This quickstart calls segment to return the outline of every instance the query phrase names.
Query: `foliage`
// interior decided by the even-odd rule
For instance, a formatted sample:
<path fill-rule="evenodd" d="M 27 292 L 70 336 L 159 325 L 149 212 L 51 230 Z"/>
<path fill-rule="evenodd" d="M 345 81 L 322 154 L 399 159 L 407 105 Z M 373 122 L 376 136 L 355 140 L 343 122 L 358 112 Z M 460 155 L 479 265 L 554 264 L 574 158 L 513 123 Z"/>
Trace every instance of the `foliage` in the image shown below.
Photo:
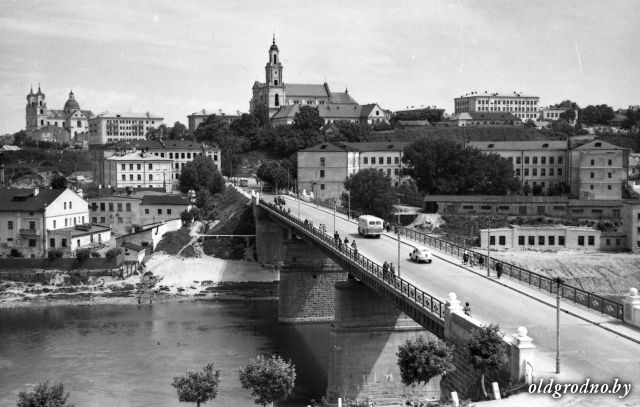
<path fill-rule="evenodd" d="M 394 125 L 399 121 L 406 121 L 427 120 L 430 122 L 437 122 L 441 121 L 444 113 L 444 109 L 438 109 L 427 107 L 428 108 L 417 109 L 413 110 L 401 111 L 394 113 L 391 118 L 390 122 Z"/>
<path fill-rule="evenodd" d="M 381 172 L 374 169 L 364 169 L 350 176 L 345 183 L 345 189 L 349 191 L 350 197 L 351 209 L 357 212 L 374 215 L 383 218 L 388 218 L 392 212 L 395 199 L 395 194 L 391 184 L 391 179 Z M 347 206 L 347 202 L 343 200 L 343 206 Z"/>
<path fill-rule="evenodd" d="M 83 249 L 78 249 L 76 253 L 76 257 L 78 261 L 83 261 L 89 258 L 90 256 L 90 250 L 85 248 L 81 248 Z"/>
<path fill-rule="evenodd" d="M 188 226 L 190 225 L 193 220 L 193 216 L 190 211 L 184 210 L 180 214 L 183 225 Z"/>
<path fill-rule="evenodd" d="M 22 253 L 17 249 L 16 248 L 12 248 L 10 252 L 10 257 L 12 257 L 17 258 L 22 257 Z"/>
<path fill-rule="evenodd" d="M 210 363 L 203 368 L 203 372 L 188 372 L 183 376 L 177 376 L 173 378 L 172 386 L 176 388 L 180 402 L 196 403 L 198 407 L 203 403 L 213 399 L 217 396 L 220 371 L 218 370 L 214 371 L 214 364 Z"/>
<path fill-rule="evenodd" d="M 61 249 L 51 248 L 47 253 L 47 255 L 48 259 L 52 260 L 60 258 L 62 258 L 64 253 L 63 252 Z"/>
<path fill-rule="evenodd" d="M 74 405 L 69 402 L 69 393 L 65 394 L 63 384 L 61 383 L 50 385 L 48 381 L 37 385 L 33 391 L 27 392 L 19 392 L 17 406 L 20 407 L 74 407 Z"/>
<path fill-rule="evenodd" d="M 493 153 L 485 154 L 478 149 L 466 146 L 447 139 L 422 139 L 405 148 L 403 162 L 407 164 L 406 174 L 412 176 L 419 190 L 425 193 L 431 194 L 470 195 L 478 194 L 489 195 L 506 195 L 517 192 L 520 188 L 520 182 L 514 176 L 513 167 L 507 159 Z"/>
<path fill-rule="evenodd" d="M 66 188 L 67 184 L 67 178 L 61 175 L 55 175 L 51 180 L 51 184 L 50 184 L 52 189 L 62 189 Z"/>
<path fill-rule="evenodd" d="M 101 258 L 101 256 L 100 252 L 96 251 L 91 251 L 91 257 L 96 258 Z"/>
<path fill-rule="evenodd" d="M 178 121 L 176 121 L 172 127 L 168 131 L 168 138 L 173 140 L 176 139 L 190 139 L 191 135 L 188 129 L 185 125 Z"/>
<path fill-rule="evenodd" d="M 640 110 L 633 108 L 627 110 L 625 115 L 626 117 L 624 121 L 621 126 L 621 128 L 626 130 L 630 130 L 640 125 Z"/>
<path fill-rule="evenodd" d="M 337 141 L 360 142 L 369 140 L 369 136 L 371 129 L 369 125 L 363 124 L 353 123 L 349 121 L 335 121 L 333 124 L 327 125 L 324 131 L 325 139 L 327 141 Z"/>
<path fill-rule="evenodd" d="M 106 258 L 111 259 L 115 258 L 121 254 L 122 250 L 119 248 L 112 248 L 107 251 L 105 255 Z"/>
<path fill-rule="evenodd" d="M 251 391 L 256 403 L 265 406 L 269 405 L 275 402 L 281 402 L 287 399 L 293 390 L 296 376 L 295 368 L 291 362 L 284 361 L 281 357 L 274 355 L 270 358 L 259 355 L 239 370 L 239 378 L 243 388 Z"/>
<path fill-rule="evenodd" d="M 432 339 L 426 340 L 424 336 L 420 336 L 414 340 L 409 339 L 399 347 L 398 355 L 398 365 L 400 369 L 402 383 L 406 385 L 410 386 L 422 383 L 426 384 L 434 377 L 438 375 L 444 375 L 456 369 L 453 363 L 453 348 L 448 347 L 447 344 L 437 339 Z"/>
<path fill-rule="evenodd" d="M 258 103 L 255 107 L 253 114 L 259 122 L 259 126 L 264 127 L 264 126 L 268 126 L 270 124 L 269 117 L 269 111 L 267 106 L 263 103 Z"/>
<path fill-rule="evenodd" d="M 195 132 L 196 141 L 212 145 L 216 145 L 221 148 L 222 162 L 224 163 L 223 172 L 231 175 L 233 171 L 240 163 L 242 159 L 242 155 L 250 146 L 250 140 L 236 135 L 231 130 L 228 123 L 222 118 L 214 114 L 207 117 L 198 127 Z"/>
<path fill-rule="evenodd" d="M 579 111 L 579 115 L 578 120 L 583 124 L 588 126 L 595 125 L 608 125 L 610 120 L 614 118 L 615 116 L 613 109 L 609 106 L 605 104 L 599 105 L 590 105 Z"/>
<path fill-rule="evenodd" d="M 503 339 L 503 333 L 499 331 L 499 326 L 491 324 L 477 329 L 472 329 L 471 336 L 465 345 L 469 363 L 474 368 L 482 372 L 482 386 L 483 392 L 486 398 L 486 390 L 484 384 L 484 373 L 488 370 L 497 369 L 507 362 L 507 346 Z"/>
<path fill-rule="evenodd" d="M 300 107 L 298 112 L 294 115 L 293 124 L 294 129 L 303 131 L 308 130 L 312 130 L 318 131 L 324 124 L 324 119 L 320 115 L 318 109 L 315 107 L 305 105 L 305 106 Z"/>
<path fill-rule="evenodd" d="M 213 161 L 210 157 L 200 156 L 196 156 L 192 161 L 188 162 L 182 170 L 180 177 L 180 191 L 187 192 L 191 189 L 198 191 L 204 188 L 212 193 L 218 193 L 224 189 L 224 179 L 216 167 Z"/>
<path fill-rule="evenodd" d="M 257 177 L 263 181 L 268 183 L 272 185 L 282 187 L 287 185 L 288 181 L 290 181 L 289 177 L 288 168 L 282 165 L 282 161 L 271 160 L 267 160 L 261 164 L 257 171 Z"/>
<path fill-rule="evenodd" d="M 235 136 L 249 140 L 254 140 L 258 131 L 260 126 L 260 122 L 255 116 L 251 114 L 243 113 L 240 117 L 234 120 L 230 125 L 230 130 Z"/>

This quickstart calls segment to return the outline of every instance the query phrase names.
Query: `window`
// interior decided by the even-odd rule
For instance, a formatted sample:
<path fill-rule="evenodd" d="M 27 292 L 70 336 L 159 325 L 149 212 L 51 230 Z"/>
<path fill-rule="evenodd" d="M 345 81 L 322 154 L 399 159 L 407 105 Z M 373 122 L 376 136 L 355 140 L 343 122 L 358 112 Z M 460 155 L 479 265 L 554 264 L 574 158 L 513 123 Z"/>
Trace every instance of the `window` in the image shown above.
<path fill-rule="evenodd" d="M 80 239 L 77 239 L 77 247 L 80 247 Z"/>
<path fill-rule="evenodd" d="M 127 212 L 131 212 L 131 203 L 126 203 L 126 210 Z"/>
<path fill-rule="evenodd" d="M 188 152 L 187 155 L 187 159 L 190 159 L 191 157 L 191 153 Z"/>
<path fill-rule="evenodd" d="M 64 210 L 68 209 L 67 208 L 67 203 L 65 202 L 64 201 L 63 206 Z"/>
<path fill-rule="evenodd" d="M 606 240 L 606 245 L 609 246 L 611 245 L 611 241 L 608 237 Z"/>
<path fill-rule="evenodd" d="M 554 164 L 554 157 L 552 156 L 550 157 L 549 158 L 549 164 Z"/>
<path fill-rule="evenodd" d="M 149 209 L 145 209 L 145 214 L 149 214 Z"/>
<path fill-rule="evenodd" d="M 394 175 L 397 175 L 395 176 L 399 175 L 399 171 L 396 167 L 396 169 L 394 169 Z"/>
<path fill-rule="evenodd" d="M 545 236 L 538 236 L 538 244 L 541 245 L 545 245 Z"/>
<path fill-rule="evenodd" d="M 117 203 L 117 211 L 120 212 L 121 212 L 123 207 L 122 203 Z"/>
<path fill-rule="evenodd" d="M 141 170 L 141 164 L 137 164 L 137 165 L 136 169 L 139 170 Z"/>
<path fill-rule="evenodd" d="M 522 246 L 523 245 L 525 245 L 525 237 L 523 236 L 519 236 L 518 239 L 518 244 Z"/>
<path fill-rule="evenodd" d="M 540 171 L 540 175 L 543 176 L 545 176 L 545 168 L 542 168 Z"/>
<path fill-rule="evenodd" d="M 368 157 L 363 157 L 363 164 L 368 164 Z"/>
<path fill-rule="evenodd" d="M 395 157 L 394 159 L 394 163 L 397 164 L 399 164 L 399 157 Z"/>
<path fill-rule="evenodd" d="M 481 205 L 480 208 L 482 210 L 491 210 L 492 208 L 492 206 L 486 205 Z"/>
<path fill-rule="evenodd" d="M 148 164 L 148 169 L 151 170 L 153 169 L 153 165 L 151 164 L 152 163 Z"/>
<path fill-rule="evenodd" d="M 325 190 L 325 184 L 320 184 L 320 188 L 321 190 Z"/>
<path fill-rule="evenodd" d="M 106 210 L 105 207 L 105 203 L 103 202 L 101 203 L 100 204 L 100 211 L 104 211 L 103 212 Z"/>
<path fill-rule="evenodd" d="M 137 174 L 137 180 L 140 181 L 141 181 L 141 174 Z"/>
<path fill-rule="evenodd" d="M 588 245 L 593 246 L 595 243 L 595 237 L 593 236 L 588 236 Z"/>
<path fill-rule="evenodd" d="M 320 170 L 320 177 L 323 178 L 324 178 L 325 174 L 325 171 L 324 170 Z"/>
<path fill-rule="evenodd" d="M 580 246 L 584 246 L 584 236 L 578 236 L 578 245 Z"/>
<path fill-rule="evenodd" d="M 29 247 L 36 247 L 36 239 L 29 239 Z"/>
<path fill-rule="evenodd" d="M 109 203 L 109 211 L 112 212 L 114 211 L 114 205 L 113 203 Z"/>
<path fill-rule="evenodd" d="M 9 230 L 13 230 L 14 226 L 13 228 L 13 221 L 8 221 L 8 228 Z M 640 218 L 640 213 L 639 216 Z"/>
<path fill-rule="evenodd" d="M 121 175 L 122 181 L 125 181 L 126 180 L 126 176 L 123 174 Z"/>
<path fill-rule="evenodd" d="M 612 178 L 612 174 L 610 171 L 608 174 L 608 178 Z"/>
<path fill-rule="evenodd" d="M 552 246 L 555 245 L 555 236 L 548 236 L 548 245 Z"/>
<path fill-rule="evenodd" d="M 558 168 L 557 171 L 557 175 L 560 176 L 562 175 L 562 168 Z"/>
<path fill-rule="evenodd" d="M 320 166 L 325 166 L 325 159 L 326 158 L 322 157 L 320 159 Z"/>
<path fill-rule="evenodd" d="M 133 181 L 134 177 L 133 179 L 133 174 L 129 174 L 129 180 Z"/>
<path fill-rule="evenodd" d="M 519 156 L 517 157 L 516 158 L 516 164 L 521 164 L 521 157 Z"/>
<path fill-rule="evenodd" d="M 92 217 L 91 220 L 92 223 L 97 223 L 97 217 Z"/>
<path fill-rule="evenodd" d="M 595 176 L 594 172 L 591 172 L 590 174 L 590 178 L 594 178 Z"/>
<path fill-rule="evenodd" d="M 153 180 L 153 175 L 151 174 L 149 174 L 148 178 L 149 180 Z"/>
<path fill-rule="evenodd" d="M 56 226 L 56 220 L 53 220 L 53 227 L 55 230 Z"/>
<path fill-rule="evenodd" d="M 170 215 L 172 214 L 172 210 L 171 209 L 167 209 L 167 214 Z"/>
<path fill-rule="evenodd" d="M 532 170 L 532 174 L 533 176 L 537 176 L 537 168 L 533 168 Z"/>
<path fill-rule="evenodd" d="M 532 245 L 531 246 L 535 245 L 535 237 L 533 236 L 528 236 L 528 245 Z"/>
<path fill-rule="evenodd" d="M 391 176 L 391 169 L 387 169 L 387 176 Z"/>
<path fill-rule="evenodd" d="M 524 162 L 525 164 L 529 164 L 529 157 L 527 156 L 525 156 Z"/>
<path fill-rule="evenodd" d="M 517 168 L 516 171 L 516 176 L 519 176 L 517 177 L 521 176 L 521 172 L 520 168 Z"/>
<path fill-rule="evenodd" d="M 121 170 L 126 170 L 126 165 L 124 164 L 121 165 Z"/>
<path fill-rule="evenodd" d="M 391 164 L 391 157 L 387 157 L 387 164 Z"/>
<path fill-rule="evenodd" d="M 506 240 L 505 236 L 499 236 L 499 244 L 504 246 L 505 244 L 506 246 Z"/>
<path fill-rule="evenodd" d="M 593 165 L 591 166 L 595 165 L 595 160 L 591 159 L 593 160 L 590 160 L 590 165 Z"/>
<path fill-rule="evenodd" d="M 173 159 L 173 153 L 169 153 L 169 158 L 172 159 Z"/>
<path fill-rule="evenodd" d="M 490 236 L 489 243 L 489 245 L 495 245 L 495 236 Z"/>
<path fill-rule="evenodd" d="M 540 158 L 541 164 L 546 164 L 546 158 L 547 157 L 543 156 Z"/>
<path fill-rule="evenodd" d="M 513 165 L 513 157 L 508 157 L 508 159 L 511 165 L 512 163 Z"/>
<path fill-rule="evenodd" d="M 554 174 L 554 170 L 555 169 L 551 168 L 549 170 L 549 176 L 553 176 Z"/>
<path fill-rule="evenodd" d="M 564 163 L 563 162 L 563 157 L 561 156 L 559 157 L 558 158 L 557 163 L 560 164 Z"/>
<path fill-rule="evenodd" d="M 558 245 L 564 246 L 565 244 L 565 237 L 563 236 L 558 236 Z"/>
<path fill-rule="evenodd" d="M 162 209 L 157 209 L 158 216 L 159 215 L 163 214 L 162 213 Z"/>
<path fill-rule="evenodd" d="M 612 189 L 612 186 L 611 185 L 607 185 L 607 189 L 610 190 Z"/>
<path fill-rule="evenodd" d="M 529 169 L 527 168 L 524 169 L 524 174 L 525 176 L 529 176 Z"/>
<path fill-rule="evenodd" d="M 384 164 L 384 157 L 379 157 L 378 159 L 378 163 L 380 164 Z"/>
<path fill-rule="evenodd" d="M 594 189 L 594 185 L 590 185 L 590 190 L 593 190 Z"/>
<path fill-rule="evenodd" d="M 612 161 L 610 158 L 608 161 L 608 165 L 612 165 Z"/>
<path fill-rule="evenodd" d="M 538 158 L 539 157 L 536 156 L 532 157 L 532 162 L 533 164 L 537 164 L 538 162 Z"/>

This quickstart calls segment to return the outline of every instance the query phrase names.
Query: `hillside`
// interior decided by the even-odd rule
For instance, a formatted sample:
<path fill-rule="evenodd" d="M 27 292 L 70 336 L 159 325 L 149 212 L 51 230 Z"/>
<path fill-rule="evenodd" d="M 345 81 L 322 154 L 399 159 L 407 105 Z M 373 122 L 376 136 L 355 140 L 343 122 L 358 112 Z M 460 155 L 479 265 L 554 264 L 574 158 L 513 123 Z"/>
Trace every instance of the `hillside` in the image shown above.
<path fill-rule="evenodd" d="M 60 173 L 67 176 L 76 171 L 91 171 L 91 160 L 89 152 L 85 150 L 48 150 L 33 148 L 27 148 L 17 151 L 8 151 L 0 153 L 0 160 L 5 166 L 5 176 L 9 184 L 13 187 L 22 187 L 49 186 L 51 177 Z"/>

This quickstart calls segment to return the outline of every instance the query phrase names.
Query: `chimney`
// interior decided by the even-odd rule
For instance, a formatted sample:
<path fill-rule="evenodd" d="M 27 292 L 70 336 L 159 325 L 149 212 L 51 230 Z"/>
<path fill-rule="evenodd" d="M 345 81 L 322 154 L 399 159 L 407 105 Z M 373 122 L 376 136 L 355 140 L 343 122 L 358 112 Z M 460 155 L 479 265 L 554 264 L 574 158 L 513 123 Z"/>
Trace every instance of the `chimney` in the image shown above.
<path fill-rule="evenodd" d="M 38 196 L 39 192 L 39 188 L 37 186 L 35 189 L 34 187 L 33 195 L 34 197 Z"/>

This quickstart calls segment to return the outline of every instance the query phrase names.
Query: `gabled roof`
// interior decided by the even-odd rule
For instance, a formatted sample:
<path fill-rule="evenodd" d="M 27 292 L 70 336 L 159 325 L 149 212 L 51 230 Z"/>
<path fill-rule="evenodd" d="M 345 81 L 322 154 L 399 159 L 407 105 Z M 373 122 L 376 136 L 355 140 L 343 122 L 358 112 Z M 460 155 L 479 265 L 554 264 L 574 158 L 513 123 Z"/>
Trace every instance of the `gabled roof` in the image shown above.
<path fill-rule="evenodd" d="M 125 248 L 131 250 L 138 252 L 142 252 L 142 251 L 146 250 L 146 249 L 140 246 L 136 245 L 132 243 L 122 243 L 120 246 Z"/>
<path fill-rule="evenodd" d="M 290 84 L 288 82 L 285 86 L 286 98 L 301 97 L 305 96 L 310 97 L 323 97 L 327 98 L 331 95 L 328 91 L 328 87 L 323 84 Z"/>
<path fill-rule="evenodd" d="M 410 146 L 413 142 L 384 141 L 383 141 L 376 141 L 372 142 L 347 142 L 341 143 L 361 152 L 371 152 L 394 151 L 403 151 L 405 147 Z"/>
<path fill-rule="evenodd" d="M 95 117 L 101 118 L 114 119 L 155 119 L 162 120 L 163 118 L 159 116 L 152 114 L 148 112 L 143 113 L 137 112 L 110 112 L 102 112 Z"/>
<path fill-rule="evenodd" d="M 529 150 L 539 150 L 543 149 L 548 150 L 567 150 L 567 141 L 551 140 L 541 140 L 539 141 L 479 141 L 469 142 L 468 145 L 482 150 L 494 151 L 507 150 L 518 150 L 522 151 Z"/>
<path fill-rule="evenodd" d="M 303 150 L 300 150 L 300 152 L 347 152 L 348 148 L 343 144 L 339 145 L 326 142 L 328 143 L 321 143 Z"/>
<path fill-rule="evenodd" d="M 604 141 L 600 140 L 594 140 L 578 147 L 574 148 L 574 150 L 626 150 L 626 149 Z"/>
<path fill-rule="evenodd" d="M 351 105 L 329 104 L 326 104 L 317 106 L 320 116 L 324 118 L 339 119 L 359 119 L 361 116 L 362 106 L 358 105 Z"/>
<path fill-rule="evenodd" d="M 357 102 L 347 93 L 349 92 L 331 92 L 330 95 L 330 103 L 335 104 L 348 104 L 357 105 Z"/>
<path fill-rule="evenodd" d="M 182 205 L 187 206 L 192 204 L 185 199 L 179 196 L 173 195 L 144 195 L 141 202 L 141 205 Z"/>
<path fill-rule="evenodd" d="M 293 105 L 286 105 L 281 107 L 271 118 L 272 119 L 280 119 L 293 118 L 293 117 L 299 110 L 299 105 L 295 104 Z"/>
<path fill-rule="evenodd" d="M 38 195 L 34 196 L 34 189 L 27 189 L 10 188 L 6 189 L 0 189 L 0 212 L 43 212 L 44 208 L 56 200 L 67 189 L 39 189 Z"/>

